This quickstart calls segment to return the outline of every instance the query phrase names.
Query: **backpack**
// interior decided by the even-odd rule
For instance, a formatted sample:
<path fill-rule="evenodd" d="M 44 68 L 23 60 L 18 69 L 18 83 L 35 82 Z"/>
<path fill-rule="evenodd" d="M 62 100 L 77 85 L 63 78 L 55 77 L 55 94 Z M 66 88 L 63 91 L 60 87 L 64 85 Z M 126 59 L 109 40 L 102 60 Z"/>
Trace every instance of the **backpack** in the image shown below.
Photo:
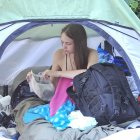
<path fill-rule="evenodd" d="M 84 116 L 88 116 L 95 117 L 99 125 L 103 125 L 113 123 L 117 124 L 132 120 L 140 116 L 140 108 L 132 93 L 126 78 L 124 72 L 119 69 L 118 68 L 118 67 L 113 64 L 105 63 L 97 63 L 97 64 L 90 66 L 90 68 L 85 72 L 78 75 L 74 77 L 73 81 L 73 85 L 75 89 L 75 93 L 72 86 L 67 89 L 67 94 L 68 92 L 69 97 L 73 99 L 76 105 Z"/>
<path fill-rule="evenodd" d="M 36 94 L 34 92 L 30 92 L 30 88 L 28 83 L 27 80 L 23 80 L 25 81 L 21 82 L 13 92 L 11 96 L 11 100 L 10 104 L 12 109 L 14 109 L 19 103 L 25 99 L 32 97 L 34 97 L 38 98 Z"/>

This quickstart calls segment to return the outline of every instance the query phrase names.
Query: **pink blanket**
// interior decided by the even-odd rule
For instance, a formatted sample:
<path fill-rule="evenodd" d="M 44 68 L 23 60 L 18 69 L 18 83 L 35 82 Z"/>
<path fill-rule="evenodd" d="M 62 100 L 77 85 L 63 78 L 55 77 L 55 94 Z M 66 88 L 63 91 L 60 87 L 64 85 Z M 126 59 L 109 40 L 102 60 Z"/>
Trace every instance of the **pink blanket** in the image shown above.
<path fill-rule="evenodd" d="M 59 108 L 63 105 L 68 98 L 68 96 L 66 90 L 68 87 L 72 85 L 72 79 L 64 78 L 65 77 L 61 78 L 60 78 L 56 89 L 55 93 L 50 102 L 50 116 L 56 115 L 55 114 Z"/>

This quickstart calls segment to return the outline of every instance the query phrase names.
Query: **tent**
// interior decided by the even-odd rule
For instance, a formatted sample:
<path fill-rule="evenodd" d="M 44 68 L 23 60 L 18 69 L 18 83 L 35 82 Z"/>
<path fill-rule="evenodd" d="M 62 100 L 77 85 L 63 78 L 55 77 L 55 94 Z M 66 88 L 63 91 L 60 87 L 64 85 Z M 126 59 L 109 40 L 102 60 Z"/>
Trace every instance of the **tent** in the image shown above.
<path fill-rule="evenodd" d="M 100 43 L 104 46 L 104 40 L 106 40 L 114 47 L 118 54 L 122 56 L 127 64 L 129 68 L 137 86 L 140 93 L 140 90 L 140 35 L 140 21 L 132 11 L 129 7 L 124 0 L 79 0 L 81 1 L 73 0 L 74 1 L 68 0 L 43 0 L 39 1 L 31 0 L 30 1 L 26 0 L 22 1 L 14 0 L 0 0 L 0 66 L 0 86 L 8 85 L 12 84 L 15 77 L 22 71 L 27 68 L 35 66 L 50 66 L 51 64 L 52 56 L 55 50 L 61 47 L 60 38 L 60 32 L 63 26 L 69 23 L 75 23 L 82 24 L 85 28 L 87 32 L 88 37 L 88 41 L 89 47 L 97 48 Z"/>

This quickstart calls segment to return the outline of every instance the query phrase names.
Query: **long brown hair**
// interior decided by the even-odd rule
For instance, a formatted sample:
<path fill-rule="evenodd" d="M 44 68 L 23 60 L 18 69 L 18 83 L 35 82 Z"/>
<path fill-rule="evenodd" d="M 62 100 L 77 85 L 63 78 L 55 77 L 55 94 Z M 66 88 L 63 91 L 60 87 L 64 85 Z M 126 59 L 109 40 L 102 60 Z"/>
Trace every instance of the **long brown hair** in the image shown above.
<path fill-rule="evenodd" d="M 75 44 L 74 51 L 74 56 L 75 64 L 77 69 L 86 69 L 88 64 L 88 60 L 89 50 L 87 46 L 87 35 L 85 30 L 83 26 L 79 24 L 69 24 L 65 26 L 62 30 L 61 34 L 64 33 L 70 38 L 74 41 L 74 46 Z"/>

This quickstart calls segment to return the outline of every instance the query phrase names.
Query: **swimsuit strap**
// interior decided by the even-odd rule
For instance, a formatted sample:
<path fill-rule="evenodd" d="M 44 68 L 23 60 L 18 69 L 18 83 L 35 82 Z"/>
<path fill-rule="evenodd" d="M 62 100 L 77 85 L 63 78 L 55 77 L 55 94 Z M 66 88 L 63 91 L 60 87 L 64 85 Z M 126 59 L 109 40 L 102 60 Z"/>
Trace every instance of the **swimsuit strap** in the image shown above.
<path fill-rule="evenodd" d="M 74 70 L 72 62 L 70 55 L 69 53 L 69 57 L 72 70 Z"/>
<path fill-rule="evenodd" d="M 67 53 L 66 55 L 66 72 L 67 70 Z"/>
<path fill-rule="evenodd" d="M 69 57 L 72 70 L 74 70 L 71 60 L 70 55 L 69 53 Z M 66 55 L 66 72 L 67 70 L 67 53 Z"/>

